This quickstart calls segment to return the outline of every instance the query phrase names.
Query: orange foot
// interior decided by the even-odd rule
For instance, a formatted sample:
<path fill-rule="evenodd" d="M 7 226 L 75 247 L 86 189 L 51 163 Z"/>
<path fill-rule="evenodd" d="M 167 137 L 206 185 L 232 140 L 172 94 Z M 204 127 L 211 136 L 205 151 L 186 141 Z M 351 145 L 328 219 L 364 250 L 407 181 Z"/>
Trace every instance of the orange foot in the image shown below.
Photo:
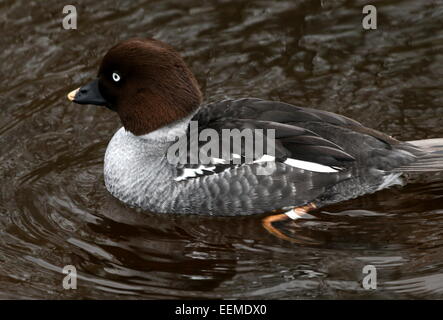
<path fill-rule="evenodd" d="M 272 215 L 267 217 L 262 220 L 262 224 L 265 229 L 272 234 L 277 237 L 284 240 L 291 241 L 295 240 L 285 235 L 280 231 L 273 226 L 273 222 L 280 221 L 291 219 L 295 220 L 300 218 L 307 214 L 308 212 L 313 210 L 317 208 L 314 203 L 310 203 L 304 206 L 294 208 L 285 213 L 281 214 Z"/>

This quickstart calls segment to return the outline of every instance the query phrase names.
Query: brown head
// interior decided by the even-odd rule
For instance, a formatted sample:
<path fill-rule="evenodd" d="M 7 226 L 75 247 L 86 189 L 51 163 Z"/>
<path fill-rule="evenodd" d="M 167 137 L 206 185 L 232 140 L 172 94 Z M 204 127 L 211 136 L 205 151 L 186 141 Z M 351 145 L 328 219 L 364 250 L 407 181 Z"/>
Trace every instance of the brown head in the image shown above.
<path fill-rule="evenodd" d="M 165 126 L 190 114 L 201 104 L 202 95 L 197 82 L 194 76 L 178 53 L 170 46 L 160 41 L 152 39 L 132 39 L 120 43 L 110 49 L 103 59 L 100 66 L 97 79 L 67 95 L 69 99 L 80 104 L 88 104 L 103 105 L 118 113 L 125 129 L 136 135 L 143 135 Z"/>

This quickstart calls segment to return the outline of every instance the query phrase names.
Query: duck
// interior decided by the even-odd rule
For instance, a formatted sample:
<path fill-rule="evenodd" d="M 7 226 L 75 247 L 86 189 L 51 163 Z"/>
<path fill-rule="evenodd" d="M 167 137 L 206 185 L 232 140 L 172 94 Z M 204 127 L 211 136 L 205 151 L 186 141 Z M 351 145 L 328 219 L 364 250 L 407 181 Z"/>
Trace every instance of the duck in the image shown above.
<path fill-rule="evenodd" d="M 286 238 L 275 226 L 276 221 L 308 217 L 315 209 L 405 183 L 404 174 L 411 172 L 434 172 L 443 170 L 443 139 L 432 139 L 403 142 L 342 115 L 307 107 L 249 97 L 204 103 L 201 90 L 195 77 L 179 53 L 171 46 L 159 40 L 150 38 L 134 38 L 118 43 L 105 54 L 99 67 L 97 77 L 87 84 L 69 93 L 67 98 L 76 104 L 103 106 L 118 114 L 122 124 L 108 144 L 104 157 L 104 183 L 110 194 L 129 206 L 162 214 L 184 214 L 234 217 L 255 214 L 267 214 L 262 220 L 264 228 L 280 238 Z M 226 146 L 225 131 L 253 132 L 252 139 L 239 139 L 220 154 L 216 149 Z M 250 145 L 261 141 L 261 148 L 253 149 Z M 208 145 L 214 147 L 207 153 Z M 194 157 L 206 153 L 206 157 Z"/>

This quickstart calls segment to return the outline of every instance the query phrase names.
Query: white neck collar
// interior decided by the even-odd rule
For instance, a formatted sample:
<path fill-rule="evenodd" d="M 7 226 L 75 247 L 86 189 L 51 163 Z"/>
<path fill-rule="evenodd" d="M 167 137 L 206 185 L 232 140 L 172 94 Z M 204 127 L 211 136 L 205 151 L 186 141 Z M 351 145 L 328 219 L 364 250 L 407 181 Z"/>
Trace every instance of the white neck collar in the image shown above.
<path fill-rule="evenodd" d="M 189 115 L 185 117 L 160 128 L 147 134 L 136 136 L 139 138 L 161 142 L 175 141 L 177 137 L 183 136 L 186 132 L 190 121 L 194 115 L 198 111 L 196 110 Z"/>

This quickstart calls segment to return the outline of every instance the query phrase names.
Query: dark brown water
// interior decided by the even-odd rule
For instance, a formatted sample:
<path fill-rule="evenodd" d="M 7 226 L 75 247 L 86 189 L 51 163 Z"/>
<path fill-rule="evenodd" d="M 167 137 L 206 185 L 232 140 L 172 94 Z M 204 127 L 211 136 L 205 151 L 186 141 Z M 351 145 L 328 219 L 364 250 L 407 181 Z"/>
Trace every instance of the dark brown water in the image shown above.
<path fill-rule="evenodd" d="M 175 46 L 182 52 L 204 90 L 207 101 L 248 96 L 279 100 L 341 113 L 403 140 L 443 137 L 443 1 L 370 1 L 378 8 L 378 30 L 364 31 L 361 26 L 363 1 L 172 1 L 77 1 L 78 30 L 62 29 L 62 1 L 3 0 L 0 7 L 0 298 L 279 298 L 443 298 L 443 173 L 418 177 L 405 187 L 398 187 L 320 210 L 312 220 L 304 220 L 281 226 L 297 240 L 293 244 L 273 237 L 260 226 L 261 217 L 225 218 L 174 217 L 140 212 L 126 207 L 110 196 L 103 186 L 103 157 L 108 141 L 120 125 L 116 114 L 99 107 L 74 105 L 67 101 L 66 94 L 95 76 L 100 58 L 115 43 L 131 37 L 154 36 Z M 63 290 L 61 268 L 66 265 L 75 265 L 79 274 L 78 290 Z M 362 268 L 370 263 L 378 269 L 378 290 L 365 290 L 362 286 Z"/>

